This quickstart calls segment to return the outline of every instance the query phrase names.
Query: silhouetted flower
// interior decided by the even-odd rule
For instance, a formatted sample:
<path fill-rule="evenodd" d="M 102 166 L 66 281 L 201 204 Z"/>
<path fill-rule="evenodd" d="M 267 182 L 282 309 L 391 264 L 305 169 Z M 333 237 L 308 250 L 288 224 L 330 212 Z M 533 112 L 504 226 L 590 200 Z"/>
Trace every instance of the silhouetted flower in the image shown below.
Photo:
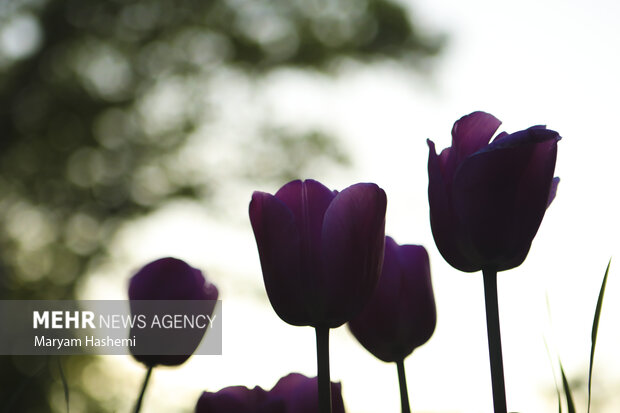
<path fill-rule="evenodd" d="M 398 245 L 391 237 L 386 237 L 383 270 L 377 286 L 370 300 L 359 316 L 349 322 L 350 331 L 366 349 L 378 358 L 386 362 L 395 362 L 404 359 L 416 348 L 427 342 L 434 332 L 436 324 L 436 310 L 430 274 L 430 268 L 428 255 L 424 247 L 416 245 Z"/>
<path fill-rule="evenodd" d="M 317 394 L 317 378 L 310 378 L 297 373 L 292 373 L 280 379 L 271 391 L 267 392 L 258 386 L 252 389 L 240 386 L 227 387 L 215 393 L 204 392 L 199 399 L 196 408 L 196 413 L 227 413 L 231 412 L 240 413 L 318 413 Z M 345 413 L 340 383 L 332 383 L 332 413 Z"/>
<path fill-rule="evenodd" d="M 218 295 L 218 291 L 215 285 L 206 281 L 201 271 L 192 267 L 181 260 L 169 257 L 156 260 L 148 264 L 141 269 L 130 279 L 128 292 L 132 313 L 142 313 L 138 309 L 153 313 L 153 306 L 147 303 L 140 303 L 144 300 L 204 301 L 198 306 L 192 306 L 191 311 L 199 309 L 202 314 L 212 315 Z M 148 328 L 132 328 L 130 335 L 138 335 L 137 348 L 131 348 L 134 358 L 148 366 L 163 365 L 180 365 L 188 359 L 200 342 L 206 329 L 164 330 L 156 330 Z M 153 348 L 148 342 L 155 339 L 166 340 L 177 343 L 182 340 L 182 347 L 192 349 L 181 354 L 165 355 L 136 354 L 137 349 Z"/>
<path fill-rule="evenodd" d="M 289 324 L 331 328 L 338 327 L 358 314 L 370 296 L 378 280 L 383 258 L 386 199 L 384 191 L 375 184 L 363 183 L 350 186 L 341 192 L 331 191 L 320 183 L 312 180 L 301 181 L 297 180 L 284 185 L 274 196 L 263 192 L 254 192 L 249 208 L 250 218 L 258 247 L 266 290 L 273 308 L 280 317 Z"/>
<path fill-rule="evenodd" d="M 497 271 L 501 271 L 516 267 L 524 261 L 547 207 L 554 197 L 559 179 L 553 177 L 557 152 L 557 142 L 561 139 L 558 133 L 541 126 L 536 126 L 511 134 L 501 133 L 489 144 L 491 139 L 501 122 L 490 114 L 482 112 L 475 112 L 457 121 L 452 130 L 452 146 L 443 150 L 438 157 L 433 141 L 428 141 L 430 149 L 428 166 L 429 178 L 429 198 L 431 225 L 435 241 L 439 250 L 448 263 L 461 271 L 472 272 L 485 268 Z"/>
<path fill-rule="evenodd" d="M 273 389 L 269 392 L 270 396 L 273 400 L 283 400 L 287 413 L 315 413 L 319 412 L 319 407 L 317 401 L 317 377 L 310 378 L 298 373 L 292 373 L 280 379 Z M 345 411 L 341 390 L 342 384 L 331 382 L 332 413 L 344 413 Z"/>
<path fill-rule="evenodd" d="M 286 413 L 285 404 L 283 400 L 271 400 L 267 392 L 258 386 L 252 389 L 241 386 L 231 386 L 214 393 L 208 392 L 203 392 L 197 403 L 195 413 L 226 413 L 230 412 L 241 413 Z"/>

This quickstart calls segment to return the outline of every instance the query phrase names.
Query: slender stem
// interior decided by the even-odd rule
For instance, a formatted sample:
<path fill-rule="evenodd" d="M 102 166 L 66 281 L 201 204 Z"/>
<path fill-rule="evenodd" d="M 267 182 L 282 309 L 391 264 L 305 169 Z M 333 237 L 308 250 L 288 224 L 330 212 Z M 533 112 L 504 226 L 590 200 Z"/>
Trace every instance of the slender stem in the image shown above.
<path fill-rule="evenodd" d="M 410 407 L 406 379 L 404 364 L 404 359 L 400 359 L 402 360 L 396 361 L 400 389 L 401 405 L 401 409 L 402 413 L 411 413 Z"/>
<path fill-rule="evenodd" d="M 483 270 L 483 276 L 485 296 L 487 327 L 492 384 L 494 409 L 494 413 L 506 413 L 507 409 L 504 377 L 499 316 L 497 286 L 497 270 Z"/>
<path fill-rule="evenodd" d="M 140 411 L 144 395 L 153 369 L 153 366 L 149 366 L 146 374 L 140 394 L 135 407 L 134 413 L 139 413 Z"/>
<path fill-rule="evenodd" d="M 67 379 L 64 373 L 64 368 L 63 370 L 62 364 L 61 357 L 59 356 L 56 358 L 63 387 L 66 409 L 67 413 L 69 413 L 70 409 L 69 388 Z"/>
<path fill-rule="evenodd" d="M 329 357 L 329 328 L 323 327 L 316 327 L 317 356 L 318 386 L 319 413 L 332 413 L 331 392 L 330 370 Z"/>

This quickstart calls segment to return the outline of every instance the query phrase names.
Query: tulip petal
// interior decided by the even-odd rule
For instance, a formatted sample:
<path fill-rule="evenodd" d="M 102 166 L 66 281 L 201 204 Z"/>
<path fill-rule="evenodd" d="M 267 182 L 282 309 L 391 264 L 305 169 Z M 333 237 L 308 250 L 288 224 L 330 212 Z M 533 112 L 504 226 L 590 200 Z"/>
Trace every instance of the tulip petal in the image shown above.
<path fill-rule="evenodd" d="M 260 192 L 254 192 L 249 209 L 250 218 L 258 248 L 266 291 L 273 308 L 281 319 L 290 324 L 297 325 L 306 325 L 309 321 L 302 281 L 302 270 L 300 266 L 300 259 L 301 243 L 299 231 L 293 214 L 287 206 L 277 198 L 269 194 Z"/>
<path fill-rule="evenodd" d="M 226 388 L 216 393 L 203 392 L 203 393 L 199 399 L 195 409 L 196 413 L 217 413 L 229 411 L 233 411 L 241 413 L 251 413 L 253 409 L 248 404 L 247 400 L 250 390 L 244 387 L 238 386 Z"/>
<path fill-rule="evenodd" d="M 403 245 L 397 251 L 400 266 L 403 270 L 399 301 L 402 306 L 400 314 L 400 325 L 401 333 L 400 342 L 403 346 L 402 350 L 407 356 L 415 349 L 428 341 L 434 332 L 436 324 L 436 310 L 430 272 L 430 267 L 428 253 L 424 247 L 417 245 Z"/>
<path fill-rule="evenodd" d="M 457 217 L 453 211 L 451 197 L 451 177 L 447 177 L 442 171 L 442 166 L 441 157 L 436 154 L 434 142 L 427 140 L 429 147 L 429 159 L 428 163 L 429 185 L 428 190 L 430 213 L 430 220 L 434 239 L 440 252 L 446 261 L 459 270 L 466 272 L 473 272 L 481 269 L 470 262 L 466 256 L 462 254 L 461 250 L 458 244 L 458 240 L 462 239 L 461 228 Z"/>
<path fill-rule="evenodd" d="M 130 280 L 128 294 L 130 300 L 217 300 L 217 291 L 212 284 L 206 282 L 201 271 L 192 267 L 183 261 L 175 258 L 167 257 L 151 262 L 138 271 Z"/>
<path fill-rule="evenodd" d="M 559 185 L 560 181 L 560 177 L 554 177 L 551 186 L 549 196 L 547 203 L 547 207 L 549 207 L 555 198 L 557 193 L 557 189 Z"/>
<path fill-rule="evenodd" d="M 504 138 L 510 136 L 507 132 L 502 132 L 496 136 L 493 140 L 493 142 L 495 142 Z"/>
<path fill-rule="evenodd" d="M 531 144 L 542 143 L 555 140 L 556 142 L 561 139 L 558 133 L 552 130 L 548 130 L 544 125 L 537 125 L 521 131 L 516 132 L 512 134 L 506 134 L 502 133 L 503 137 L 494 140 L 491 144 L 481 149 L 479 152 L 486 152 L 504 148 L 514 148 L 521 147 Z"/>
<path fill-rule="evenodd" d="M 325 212 L 334 198 L 336 194 L 320 183 L 314 180 L 301 181 L 297 180 L 284 185 L 274 196 L 284 203 L 293 214 L 300 238 L 300 255 L 301 263 L 300 267 L 301 273 L 300 280 L 304 283 L 303 287 L 311 294 L 314 290 L 313 275 L 321 272 L 321 260 L 320 256 L 321 234 Z"/>
<path fill-rule="evenodd" d="M 512 261 L 508 261 L 502 269 L 514 268 L 519 265 L 525 260 L 531 244 L 539 228 L 547 208 L 555 194 L 551 192 L 557 190 L 558 178 L 556 183 L 553 177 L 557 155 L 557 143 L 561 138 L 555 131 L 539 129 L 532 132 L 538 135 L 535 140 L 539 141 L 536 145 L 525 173 L 520 182 L 517 201 L 517 212 L 515 216 L 515 237 L 513 241 L 515 250 L 518 245 L 528 246 L 521 249 L 521 256 L 517 255 Z"/>
<path fill-rule="evenodd" d="M 273 399 L 280 399 L 284 401 L 286 408 L 286 412 L 295 413 L 315 413 L 319 411 L 318 402 L 318 386 L 317 377 L 309 378 L 303 375 L 296 373 L 292 373 L 280 379 L 274 387 L 269 393 L 269 397 Z M 341 383 L 331 383 L 332 401 L 332 413 L 344 413 L 344 405 L 341 390 Z"/>
<path fill-rule="evenodd" d="M 557 141 L 559 137 L 556 132 L 540 128 L 531 128 L 503 138 L 491 144 L 465 160 L 456 172 L 452 195 L 454 209 L 463 228 L 469 239 L 464 241 L 461 246 L 464 255 L 488 268 L 500 271 L 519 265 L 525 258 L 544 214 L 549 196 L 557 151 Z"/>
<path fill-rule="evenodd" d="M 380 274 L 383 260 L 385 215 L 387 202 L 385 192 L 375 184 L 362 184 L 351 185 L 336 196 L 325 213 L 322 235 L 322 252 L 324 271 L 317 281 L 317 288 L 324 292 L 321 298 L 323 302 L 317 303 L 318 308 L 323 308 L 328 317 L 326 327 L 335 328 L 357 315 L 371 295 Z"/>
<path fill-rule="evenodd" d="M 386 362 L 394 362 L 404 359 L 416 348 L 428 341 L 434 331 L 436 320 L 436 313 L 430 274 L 428 255 L 423 246 L 411 245 L 398 246 L 391 237 L 386 237 L 385 246 L 385 255 L 381 277 L 371 299 L 359 316 L 349 322 L 350 331 L 366 349 L 378 358 Z"/>
<path fill-rule="evenodd" d="M 215 393 L 203 392 L 197 403 L 195 413 L 226 413 L 230 412 L 241 413 L 286 413 L 285 406 L 282 401 L 273 401 L 269 400 L 269 393 L 258 387 L 251 389 L 241 386 L 232 386 L 223 389 Z"/>
<path fill-rule="evenodd" d="M 487 145 L 501 124 L 501 121 L 490 114 L 482 111 L 477 111 L 463 117 L 454 124 L 452 131 L 452 143 L 449 162 L 449 176 L 453 176 L 456 169 L 463 160 Z"/>
<path fill-rule="evenodd" d="M 351 332 L 364 348 L 376 357 L 385 362 L 393 362 L 400 357 L 402 352 L 394 348 L 399 346 L 397 332 L 401 329 L 396 325 L 400 320 L 399 314 L 401 310 L 400 295 L 401 269 L 398 263 L 398 246 L 391 237 L 386 237 L 384 258 L 382 272 L 377 285 L 369 301 L 359 315 L 348 323 Z"/>

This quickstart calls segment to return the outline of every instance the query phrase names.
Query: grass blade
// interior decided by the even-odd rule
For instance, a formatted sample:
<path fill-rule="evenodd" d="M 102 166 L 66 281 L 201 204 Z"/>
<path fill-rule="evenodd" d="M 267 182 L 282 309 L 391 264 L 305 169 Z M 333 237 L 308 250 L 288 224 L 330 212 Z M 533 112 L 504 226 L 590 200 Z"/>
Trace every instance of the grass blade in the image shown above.
<path fill-rule="evenodd" d="M 61 380 L 63 385 L 64 394 L 65 398 L 66 408 L 67 413 L 69 413 L 69 389 L 68 384 L 62 365 L 60 356 L 58 356 L 57 361 L 58 366 Z"/>
<path fill-rule="evenodd" d="M 553 360 L 549 346 L 546 339 L 543 336 L 543 339 L 547 353 L 548 358 L 551 368 L 553 376 L 554 383 L 557 396 L 558 402 L 559 413 L 563 413 L 562 412 L 561 393 L 559 388 L 555 369 L 553 365 Z"/>
<path fill-rule="evenodd" d="M 566 396 L 567 406 L 568 413 L 576 413 L 576 412 L 572 395 L 568 381 L 566 377 L 565 372 L 561 363 L 561 361 L 559 361 L 560 369 L 562 377 L 563 386 L 565 391 Z"/>
<path fill-rule="evenodd" d="M 600 317 L 607 280 L 611 262 L 611 258 L 605 272 L 598 298 L 592 327 L 591 344 L 591 348 L 589 365 L 588 384 L 588 397 L 587 412 L 590 413 L 591 398 L 591 394 L 592 374 L 596 342 Z"/>

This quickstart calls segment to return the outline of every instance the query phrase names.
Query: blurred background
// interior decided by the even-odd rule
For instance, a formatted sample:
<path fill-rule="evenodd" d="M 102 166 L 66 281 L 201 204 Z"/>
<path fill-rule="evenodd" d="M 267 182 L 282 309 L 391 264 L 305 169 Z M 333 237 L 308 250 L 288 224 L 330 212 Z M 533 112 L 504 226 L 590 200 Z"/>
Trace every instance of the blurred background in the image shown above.
<path fill-rule="evenodd" d="M 194 356 L 183 367 L 155 370 L 144 403 L 144 412 L 191 412 L 201 392 L 233 385 L 272 387 L 279 378 L 293 371 L 315 376 L 314 330 L 290 326 L 277 319 L 266 297 L 247 210 L 252 190 L 273 192 L 293 178 L 314 178 L 337 190 L 359 181 L 377 182 L 388 194 L 387 232 L 400 243 L 424 244 L 429 251 L 439 320 L 434 337 L 406 361 L 412 410 L 428 412 L 490 412 L 492 408 L 481 275 L 459 273 L 444 262 L 434 244 L 428 220 L 426 138 L 434 139 L 439 149 L 449 146 L 452 122 L 475 110 L 486 110 L 505 122 L 500 129 L 512 132 L 540 123 L 561 133 L 556 174 L 562 179 L 556 200 L 549 209 L 524 265 L 499 276 L 499 290 L 509 411 L 542 412 L 557 410 L 557 361 L 560 357 L 575 392 L 578 411 L 584 411 L 592 318 L 606 262 L 620 250 L 616 119 L 620 109 L 620 4 L 609 0 L 524 0 L 520 2 L 435 0 L 9 0 L 0 2 L 0 299 L 125 299 L 128 276 L 146 262 L 164 256 L 176 256 L 203 270 L 218 285 L 223 303 L 223 356 Z M 128 356 L 63 357 L 72 412 L 130 412 L 146 370 Z M 357 344 L 345 327 L 332 332 L 332 378 L 342 382 L 345 402 L 351 413 L 396 412 L 400 409 L 395 367 L 378 361 Z M 8 412 L 66 411 L 57 359 L 0 356 L 0 410 Z M 620 407 L 620 285 L 613 262 L 599 332 L 593 387 L 593 412 L 617 412 Z"/>

